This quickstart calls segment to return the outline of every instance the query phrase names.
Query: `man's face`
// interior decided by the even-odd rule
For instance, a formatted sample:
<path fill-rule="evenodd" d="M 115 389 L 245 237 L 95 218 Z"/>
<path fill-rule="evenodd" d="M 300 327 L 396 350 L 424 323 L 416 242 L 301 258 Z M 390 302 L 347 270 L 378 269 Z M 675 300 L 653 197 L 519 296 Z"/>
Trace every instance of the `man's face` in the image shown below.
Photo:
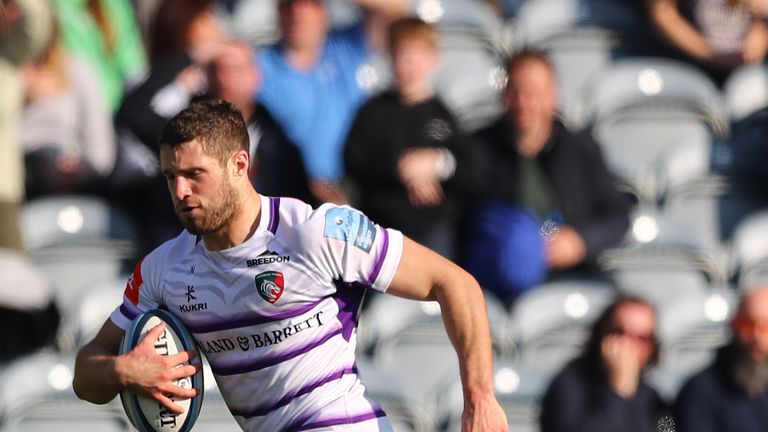
<path fill-rule="evenodd" d="M 510 72 L 504 96 L 506 105 L 509 111 L 509 117 L 517 129 L 523 132 L 539 129 L 541 126 L 552 122 L 556 112 L 557 98 L 554 77 L 548 67 L 539 61 L 529 60 L 519 64 Z"/>
<path fill-rule="evenodd" d="M 437 66 L 438 60 L 436 50 L 426 43 L 418 40 L 410 41 L 405 40 L 400 42 L 393 48 L 392 55 L 392 64 L 396 82 L 398 87 L 405 88 L 422 84 L 430 79 L 432 74 Z"/>
<path fill-rule="evenodd" d="M 198 140 L 192 140 L 175 148 L 165 145 L 161 146 L 160 156 L 162 173 L 166 177 L 175 210 L 183 226 L 194 235 L 212 233 L 224 227 L 238 210 L 239 203 L 237 191 L 232 184 L 227 168 L 230 163 L 223 167 L 219 160 L 205 153 Z"/>
<path fill-rule="evenodd" d="M 741 308 L 734 319 L 732 327 L 737 344 L 747 352 L 752 360 L 759 361 L 768 361 L 768 290 L 761 289 L 756 291 L 747 293 Z"/>
<path fill-rule="evenodd" d="M 219 55 L 213 60 L 208 77 L 209 88 L 216 96 L 239 105 L 250 100 L 261 84 L 261 77 L 253 61 L 251 52 L 247 46 L 234 44 L 223 47 Z"/>
<path fill-rule="evenodd" d="M 326 37 L 328 26 L 326 10 L 322 0 L 284 0 L 279 2 L 278 8 L 280 25 L 282 30 L 284 43 L 289 47 L 294 48 L 316 48 L 320 46 Z"/>

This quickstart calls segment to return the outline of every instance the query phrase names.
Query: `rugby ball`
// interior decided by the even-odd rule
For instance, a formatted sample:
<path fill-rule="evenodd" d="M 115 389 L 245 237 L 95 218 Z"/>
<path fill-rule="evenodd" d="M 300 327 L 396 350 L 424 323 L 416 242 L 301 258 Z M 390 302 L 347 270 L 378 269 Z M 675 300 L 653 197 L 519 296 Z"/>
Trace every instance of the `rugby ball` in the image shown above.
<path fill-rule="evenodd" d="M 187 432 L 191 430 L 201 410 L 203 398 L 203 376 L 202 370 L 193 376 L 177 380 L 176 384 L 181 387 L 198 389 L 198 395 L 192 398 L 185 399 L 173 398 L 174 402 L 184 408 L 184 413 L 176 414 L 166 409 L 162 404 L 151 398 L 137 395 L 130 391 L 124 390 L 120 392 L 121 401 L 127 416 L 136 429 L 141 432 Z M 195 347 L 194 340 L 180 319 L 171 313 L 165 310 L 156 309 L 145 312 L 137 317 L 126 332 L 120 347 L 120 355 L 131 351 L 146 335 L 152 329 L 164 321 L 167 327 L 155 343 L 155 351 L 161 355 L 172 355 Z M 190 362 L 194 363 L 201 362 L 198 356 Z"/>

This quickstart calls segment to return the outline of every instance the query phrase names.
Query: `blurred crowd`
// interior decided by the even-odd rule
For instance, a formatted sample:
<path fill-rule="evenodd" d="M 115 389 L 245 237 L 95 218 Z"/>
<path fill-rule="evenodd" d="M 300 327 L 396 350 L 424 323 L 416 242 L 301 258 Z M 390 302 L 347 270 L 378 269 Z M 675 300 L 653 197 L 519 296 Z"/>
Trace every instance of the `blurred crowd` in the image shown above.
<path fill-rule="evenodd" d="M 609 278 L 599 264 L 602 254 L 625 243 L 639 198 L 621 187 L 593 130 L 571 121 L 562 111 L 565 95 L 558 87 L 561 64 L 552 61 L 545 48 L 517 43 L 514 48 L 494 46 L 499 78 L 487 106 L 497 107 L 476 121 L 447 102 L 434 77 L 462 73 L 443 62 L 444 48 L 460 33 L 432 16 L 437 5 L 448 16 L 454 1 L 354 0 L 347 2 L 305 0 L 0 0 L 0 248 L 24 252 L 19 213 L 27 203 L 53 196 L 85 195 L 99 197 L 128 214 L 141 231 L 139 256 L 181 232 L 158 166 L 158 136 L 166 120 L 200 98 L 229 99 L 244 114 L 251 140 L 252 180 L 260 194 L 296 197 L 315 205 L 325 202 L 353 205 L 379 224 L 396 228 L 469 270 L 489 293 L 511 308 L 519 296 L 545 282 L 567 277 Z M 651 431 L 665 408 L 640 375 L 658 357 L 653 304 L 641 298 L 627 297 L 620 299 L 597 321 L 584 355 L 569 365 L 553 382 L 543 401 L 542 431 Z M 621 55 L 665 57 L 688 63 L 722 89 L 734 71 L 748 64 L 762 64 L 768 51 L 768 2 L 761 0 L 659 0 L 603 2 L 583 0 L 582 9 L 619 10 L 632 16 L 633 27 L 617 28 Z M 755 431 L 768 429 L 768 370 L 765 328 L 765 291 L 747 294 L 734 319 L 734 341 L 718 353 L 716 364 L 685 386 L 677 414 L 683 431 Z M 20 293 L 5 293 L 12 273 L 0 269 L 0 306 L 17 323 L 38 323 L 33 336 L 48 344 L 59 313 L 44 295 L 35 295 L 36 304 L 19 300 Z M 474 0 L 476 9 L 489 12 L 497 23 L 512 22 L 528 1 Z M 1 360 L 34 348 L 4 339 Z M 764 179 L 762 160 L 747 181 Z"/>

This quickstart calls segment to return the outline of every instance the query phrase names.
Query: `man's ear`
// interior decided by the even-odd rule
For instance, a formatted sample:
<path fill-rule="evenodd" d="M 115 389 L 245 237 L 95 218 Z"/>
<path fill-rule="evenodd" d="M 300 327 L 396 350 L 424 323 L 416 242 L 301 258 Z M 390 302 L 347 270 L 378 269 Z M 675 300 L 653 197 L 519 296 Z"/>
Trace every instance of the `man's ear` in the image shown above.
<path fill-rule="evenodd" d="M 244 150 L 238 150 L 232 157 L 232 174 L 234 177 L 243 176 L 248 177 L 250 164 L 250 156 L 248 152 Z"/>

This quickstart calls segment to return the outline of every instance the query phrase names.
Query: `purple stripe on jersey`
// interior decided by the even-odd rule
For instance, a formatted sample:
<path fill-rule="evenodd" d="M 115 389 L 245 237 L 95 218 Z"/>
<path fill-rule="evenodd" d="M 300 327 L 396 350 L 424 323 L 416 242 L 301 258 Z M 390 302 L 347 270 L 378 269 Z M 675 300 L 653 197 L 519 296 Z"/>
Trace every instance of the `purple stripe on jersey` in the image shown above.
<path fill-rule="evenodd" d="M 216 365 L 211 362 L 211 369 L 215 374 L 224 376 L 242 374 L 259 370 L 290 360 L 298 356 L 308 352 L 317 347 L 320 346 L 335 336 L 339 335 L 343 329 L 337 329 L 306 345 L 292 351 L 286 352 L 280 355 L 256 361 L 252 361 L 237 363 L 225 367 Z"/>
<path fill-rule="evenodd" d="M 336 418 L 317 421 L 310 423 L 305 423 L 308 419 L 299 419 L 284 430 L 287 432 L 297 432 L 336 425 L 353 424 L 377 418 L 386 416 L 385 412 L 379 408 L 367 413 L 363 413 L 353 416 L 349 416 L 340 418 Z"/>
<path fill-rule="evenodd" d="M 367 286 L 357 283 L 347 283 L 339 281 L 334 282 L 338 292 L 333 296 L 336 302 L 339 310 L 337 318 L 342 325 L 342 334 L 345 340 L 349 341 L 354 330 L 358 324 L 360 308 Z"/>
<path fill-rule="evenodd" d="M 268 225 L 268 229 L 272 234 L 276 234 L 277 229 L 279 225 L 279 212 L 280 198 L 278 197 L 276 198 L 270 198 L 270 220 Z"/>
<path fill-rule="evenodd" d="M 119 309 L 122 314 L 127 318 L 130 320 L 136 319 L 135 318 L 141 313 L 129 307 L 125 304 L 125 303 L 121 305 Z"/>
<path fill-rule="evenodd" d="M 290 310 L 272 315 L 255 314 L 251 316 L 228 320 L 214 322 L 193 324 L 193 323 L 187 324 L 188 329 L 194 333 L 199 334 L 232 329 L 269 323 L 299 316 L 310 311 L 322 303 L 326 299 L 322 299 L 318 301 L 294 310 Z"/>
<path fill-rule="evenodd" d="M 231 414 L 248 418 L 266 415 L 275 410 L 286 405 L 295 399 L 311 392 L 317 388 L 330 382 L 335 381 L 343 377 L 344 375 L 357 373 L 357 369 L 353 366 L 336 372 L 315 382 L 305 386 L 288 394 L 272 405 L 239 411 L 233 410 Z"/>
<path fill-rule="evenodd" d="M 368 281 L 368 285 L 373 286 L 380 272 L 388 252 L 389 241 L 388 236 L 388 232 L 386 228 L 381 228 L 382 232 L 382 239 L 383 243 L 381 251 L 377 260 L 367 280 Z"/>

